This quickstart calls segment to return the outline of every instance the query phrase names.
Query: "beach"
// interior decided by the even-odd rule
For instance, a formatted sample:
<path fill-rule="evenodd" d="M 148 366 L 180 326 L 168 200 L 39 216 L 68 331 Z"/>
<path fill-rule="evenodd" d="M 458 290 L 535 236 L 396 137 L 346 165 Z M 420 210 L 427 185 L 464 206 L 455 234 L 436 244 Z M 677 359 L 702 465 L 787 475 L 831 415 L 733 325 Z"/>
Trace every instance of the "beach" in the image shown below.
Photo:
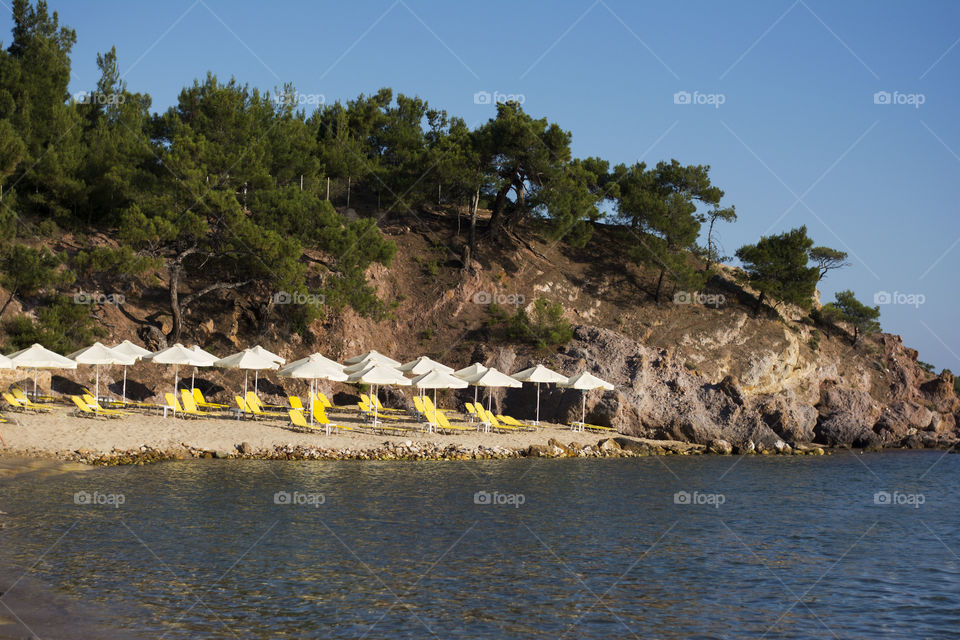
<path fill-rule="evenodd" d="M 334 430 L 329 436 L 323 431 L 306 433 L 293 430 L 287 417 L 268 420 L 237 419 L 224 416 L 188 419 L 137 412 L 120 419 L 90 419 L 73 416 L 65 410 L 59 409 L 49 414 L 7 414 L 15 422 L 0 425 L 6 454 L 75 459 L 77 452 L 95 455 L 116 451 L 133 452 L 143 448 L 186 455 L 190 451 L 238 453 L 238 446 L 244 444 L 248 454 L 271 452 L 287 447 L 362 451 L 375 449 L 386 443 L 408 443 L 415 445 L 455 446 L 470 449 L 481 447 L 503 450 L 526 450 L 532 445 L 547 445 L 552 439 L 565 444 L 573 443 L 581 447 L 597 444 L 601 438 L 620 435 L 573 431 L 569 426 L 544 423 L 538 431 L 519 431 L 507 433 L 481 432 L 473 428 L 451 435 L 423 431 L 426 426 L 411 419 L 384 421 L 391 426 L 409 425 L 411 431 L 398 435 Z M 343 411 L 329 413 L 332 422 L 356 428 L 362 425 L 357 412 Z M 465 420 L 455 421 L 458 426 L 471 426 Z"/>

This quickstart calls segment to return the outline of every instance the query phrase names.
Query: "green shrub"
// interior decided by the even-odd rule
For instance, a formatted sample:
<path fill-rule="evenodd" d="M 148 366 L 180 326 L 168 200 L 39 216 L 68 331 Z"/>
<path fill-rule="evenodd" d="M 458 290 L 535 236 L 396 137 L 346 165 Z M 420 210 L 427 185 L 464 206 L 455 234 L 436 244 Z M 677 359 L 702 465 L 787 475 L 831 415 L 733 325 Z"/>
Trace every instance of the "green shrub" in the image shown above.
<path fill-rule="evenodd" d="M 563 317 L 564 309 L 561 303 L 551 303 L 546 298 L 540 297 L 535 301 L 532 313 L 528 315 L 524 308 L 519 308 L 513 316 L 509 318 L 506 329 L 507 337 L 516 342 L 533 344 L 537 349 L 545 351 L 556 348 L 565 344 L 573 338 L 573 329 L 570 323 Z"/>
<path fill-rule="evenodd" d="M 95 340 L 106 335 L 106 331 L 97 325 L 90 314 L 90 305 L 72 303 L 72 299 L 59 295 L 38 309 L 36 322 L 27 316 L 18 316 L 5 321 L 2 326 L 7 334 L 7 348 L 12 351 L 28 347 L 34 343 L 39 343 L 52 350 L 61 353 L 68 353 L 90 344 Z"/>

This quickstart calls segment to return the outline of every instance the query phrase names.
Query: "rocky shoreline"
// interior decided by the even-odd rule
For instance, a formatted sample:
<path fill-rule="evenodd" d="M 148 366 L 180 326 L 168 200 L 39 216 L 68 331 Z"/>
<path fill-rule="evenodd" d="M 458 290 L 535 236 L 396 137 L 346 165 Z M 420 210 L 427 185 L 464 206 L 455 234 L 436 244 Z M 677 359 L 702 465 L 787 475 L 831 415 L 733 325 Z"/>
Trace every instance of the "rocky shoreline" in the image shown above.
<path fill-rule="evenodd" d="M 410 441 L 386 441 L 374 447 L 325 448 L 300 445 L 287 445 L 258 449 L 245 442 L 238 444 L 231 450 L 209 450 L 186 445 L 176 448 L 158 448 L 146 445 L 132 450 L 92 451 L 84 449 L 46 455 L 61 460 L 96 466 L 141 465 L 173 460 L 198 459 L 360 461 L 438 461 L 491 460 L 525 458 L 633 458 L 650 456 L 743 455 L 829 455 L 838 449 L 811 444 L 799 444 L 792 446 L 781 441 L 775 447 L 735 447 L 720 439 L 705 445 L 669 440 L 620 437 L 602 438 L 595 444 L 581 445 L 575 442 L 565 444 L 552 437 L 546 444 L 533 444 L 523 448 L 478 445 L 474 446 Z M 37 451 L 7 452 L 16 455 L 37 456 Z"/>

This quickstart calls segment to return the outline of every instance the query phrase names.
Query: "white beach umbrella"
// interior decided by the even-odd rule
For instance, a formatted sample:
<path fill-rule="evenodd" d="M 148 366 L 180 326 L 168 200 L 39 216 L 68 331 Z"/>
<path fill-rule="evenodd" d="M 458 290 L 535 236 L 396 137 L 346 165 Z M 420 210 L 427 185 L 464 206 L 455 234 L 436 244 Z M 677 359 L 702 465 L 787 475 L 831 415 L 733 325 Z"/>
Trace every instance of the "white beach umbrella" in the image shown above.
<path fill-rule="evenodd" d="M 9 357 L 16 368 L 34 369 L 34 397 L 36 397 L 37 377 L 37 370 L 42 368 L 51 369 L 76 369 L 77 363 L 36 343 L 30 347 L 13 353 Z"/>
<path fill-rule="evenodd" d="M 143 360 L 148 360 L 156 364 L 165 364 L 174 366 L 174 378 L 173 395 L 175 399 L 177 394 L 178 374 L 179 366 L 203 366 L 204 361 L 199 358 L 197 354 L 180 343 L 177 343 L 172 346 L 154 353 L 148 356 L 144 356 Z M 176 411 L 176 404 L 174 404 L 173 411 Z"/>
<path fill-rule="evenodd" d="M 495 388 L 501 388 L 505 387 L 516 388 L 522 387 L 522 383 L 496 369 L 491 367 L 479 376 L 467 382 L 478 387 Z M 491 394 L 488 390 L 488 403 L 487 412 L 490 413 L 491 409 Z"/>
<path fill-rule="evenodd" d="M 95 397 L 99 401 L 99 369 L 100 365 L 113 365 L 117 364 L 127 366 L 133 364 L 137 359 L 133 356 L 121 354 L 97 341 L 92 345 L 68 355 L 67 357 L 75 361 L 79 364 L 92 365 L 96 367 Z"/>
<path fill-rule="evenodd" d="M 613 390 L 614 386 L 610 383 L 603 380 L 587 372 L 584 372 L 571 377 L 564 383 L 562 383 L 558 386 L 574 389 L 578 389 L 582 391 L 582 414 L 580 424 L 582 430 L 585 419 L 585 401 L 586 391 L 596 389 Z"/>
<path fill-rule="evenodd" d="M 115 352 L 133 357 L 135 362 L 147 356 L 152 355 L 150 351 L 133 343 L 128 340 L 124 341 L 110 348 Z M 123 378 L 122 397 L 126 399 L 125 389 L 126 387 L 127 365 L 123 365 Z"/>
<path fill-rule="evenodd" d="M 568 378 L 561 374 L 547 368 L 540 364 L 538 364 L 533 367 L 521 371 L 512 375 L 513 378 L 522 382 L 529 382 L 536 383 L 537 387 L 536 414 L 535 424 L 539 424 L 539 413 L 540 383 L 563 383 L 567 382 Z"/>
<path fill-rule="evenodd" d="M 412 385 L 422 389 L 434 389 L 434 405 L 436 408 L 437 400 L 437 394 L 436 390 L 442 388 L 456 388 L 458 389 L 467 387 L 467 382 L 450 374 L 450 373 L 437 370 L 431 370 L 415 377 L 410 381 Z M 437 418 L 435 413 L 433 424 L 433 430 L 436 431 L 437 425 Z"/>
<path fill-rule="evenodd" d="M 249 349 L 258 355 L 262 356 L 274 362 L 279 366 L 283 366 L 286 362 L 286 359 L 266 349 L 260 345 L 257 345 Z M 255 392 L 258 392 L 258 375 L 259 371 L 255 371 Z"/>
<path fill-rule="evenodd" d="M 438 371 L 450 374 L 454 372 L 453 368 L 433 360 L 425 355 L 397 367 L 400 371 L 414 376 L 418 376 L 431 371 Z"/>
<path fill-rule="evenodd" d="M 353 373 L 348 377 L 347 382 L 359 384 L 369 384 L 373 386 L 373 396 L 374 424 L 376 424 L 378 407 L 376 400 L 377 395 L 377 387 L 381 385 L 404 386 L 408 386 L 412 383 L 406 378 L 395 367 L 382 364 L 373 364 L 362 371 Z"/>
<path fill-rule="evenodd" d="M 199 362 L 203 362 L 203 364 L 196 364 L 191 376 L 191 393 L 195 387 L 195 379 L 196 367 L 208 367 L 213 366 L 215 362 L 220 359 L 216 355 L 206 351 L 197 345 L 195 345 L 189 348 L 197 357 Z"/>
<path fill-rule="evenodd" d="M 245 371 L 244 396 L 244 400 L 246 398 L 248 379 L 248 373 L 251 369 L 259 373 L 259 370 L 275 370 L 279 368 L 278 363 L 262 355 L 258 354 L 251 349 L 244 349 L 244 350 L 231 355 L 216 361 L 213 366 L 225 368 L 241 369 Z M 258 390 L 255 386 L 255 394 Z"/>
<path fill-rule="evenodd" d="M 14 369 L 15 365 L 10 358 L 4 355 L 0 354 L 0 369 Z"/>
<path fill-rule="evenodd" d="M 475 362 L 467 367 L 454 372 L 453 375 L 470 383 L 484 373 L 485 373 L 488 368 L 480 363 Z M 474 403 L 477 403 L 477 395 L 478 387 L 475 387 L 475 392 Z"/>
<path fill-rule="evenodd" d="M 310 415 L 311 425 L 314 421 L 313 408 L 315 397 L 315 384 L 317 379 L 325 379 L 333 381 L 346 381 L 348 377 L 343 371 L 342 365 L 317 353 L 291 363 L 278 370 L 278 376 L 311 380 L 310 395 Z M 327 435 L 329 435 L 330 429 L 328 424 L 327 429 Z"/>
<path fill-rule="evenodd" d="M 401 363 L 382 354 L 375 350 L 371 350 L 367 352 L 350 358 L 344 361 L 345 365 L 351 365 L 356 364 L 362 361 L 368 360 L 395 367 L 399 366 Z"/>
<path fill-rule="evenodd" d="M 286 363 L 286 359 L 266 349 L 260 345 L 257 345 L 249 349 L 257 354 L 265 357 L 275 362 L 279 365 L 282 365 Z"/>

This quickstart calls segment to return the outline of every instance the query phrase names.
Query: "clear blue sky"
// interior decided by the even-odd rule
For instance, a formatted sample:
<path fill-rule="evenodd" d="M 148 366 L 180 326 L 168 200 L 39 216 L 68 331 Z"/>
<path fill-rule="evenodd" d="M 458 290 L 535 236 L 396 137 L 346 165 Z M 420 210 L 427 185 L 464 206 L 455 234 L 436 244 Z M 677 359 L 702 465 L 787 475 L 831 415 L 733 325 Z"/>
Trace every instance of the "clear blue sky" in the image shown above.
<path fill-rule="evenodd" d="M 881 305 L 883 329 L 903 335 L 925 361 L 960 372 L 959 302 L 954 283 L 960 256 L 960 127 L 957 116 L 960 99 L 960 2 L 775 0 L 765 2 L 491 1 L 480 3 L 409 0 L 357 2 L 252 2 L 244 0 L 168 0 L 161 2 L 54 0 L 51 5 L 77 33 L 72 91 L 91 89 L 97 80 L 96 53 L 115 45 L 130 89 L 150 93 L 158 110 L 174 104 L 180 88 L 211 71 L 267 90 L 292 81 L 303 95 L 321 95 L 329 103 L 388 86 L 400 93 L 415 94 L 475 125 L 492 116 L 495 107 L 474 102 L 477 91 L 523 94 L 525 110 L 572 130 L 576 156 L 598 155 L 615 163 L 667 159 L 711 165 L 713 182 L 726 191 L 725 203 L 736 205 L 740 221 L 720 231 L 726 253 L 761 236 L 805 224 L 817 243 L 849 251 L 854 266 L 829 275 L 822 287 L 824 302 L 846 287 L 871 304 L 877 292 L 922 296 L 923 303 Z M 683 90 L 707 104 L 675 104 L 674 94 Z M 9 43 L 10 16 L 4 9 L 3 40 Z M 875 103 L 877 91 L 890 92 L 890 104 Z"/>

